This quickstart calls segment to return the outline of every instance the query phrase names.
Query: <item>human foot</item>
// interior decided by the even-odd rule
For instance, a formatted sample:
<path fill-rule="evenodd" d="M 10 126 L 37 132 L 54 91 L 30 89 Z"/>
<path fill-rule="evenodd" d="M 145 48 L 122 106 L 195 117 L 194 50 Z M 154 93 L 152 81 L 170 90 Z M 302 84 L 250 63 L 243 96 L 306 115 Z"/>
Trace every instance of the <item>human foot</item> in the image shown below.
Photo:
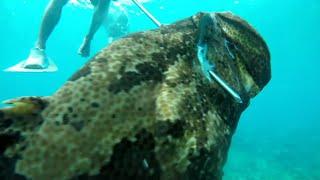
<path fill-rule="evenodd" d="M 91 54 L 90 53 L 91 40 L 90 40 L 87 38 L 85 38 L 82 43 L 78 51 L 78 54 L 83 57 L 87 57 Z"/>
<path fill-rule="evenodd" d="M 47 68 L 49 64 L 48 57 L 47 57 L 45 52 L 44 49 L 36 48 L 32 48 L 34 49 L 31 49 L 30 53 L 27 59 L 24 63 L 23 66 L 23 68 L 30 69 L 45 69 Z"/>

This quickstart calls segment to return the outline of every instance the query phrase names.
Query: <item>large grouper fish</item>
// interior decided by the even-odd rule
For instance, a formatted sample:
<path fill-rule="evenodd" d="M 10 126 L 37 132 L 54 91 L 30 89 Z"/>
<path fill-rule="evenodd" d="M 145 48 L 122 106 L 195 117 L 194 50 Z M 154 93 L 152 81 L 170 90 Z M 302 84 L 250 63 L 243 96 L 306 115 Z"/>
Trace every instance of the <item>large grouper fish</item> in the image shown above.
<path fill-rule="evenodd" d="M 62 180 L 67 179 L 81 180 L 86 179 L 150 179 L 173 180 L 221 179 L 223 175 L 223 166 L 227 158 L 227 153 L 241 114 L 248 106 L 251 98 L 257 95 L 271 79 L 270 58 L 268 47 L 260 35 L 244 20 L 228 12 L 222 13 L 201 13 L 155 30 L 134 33 L 111 44 L 96 55 L 67 81 L 54 95 L 47 97 L 23 97 L 5 101 L 9 106 L 0 110 L 0 179 Z M 224 87 L 208 74 L 206 64 L 210 64 L 216 74 L 226 83 Z M 228 86 L 242 98 L 238 102 L 225 87 Z M 205 63 L 199 61 L 199 47 L 207 47 L 202 54 Z"/>

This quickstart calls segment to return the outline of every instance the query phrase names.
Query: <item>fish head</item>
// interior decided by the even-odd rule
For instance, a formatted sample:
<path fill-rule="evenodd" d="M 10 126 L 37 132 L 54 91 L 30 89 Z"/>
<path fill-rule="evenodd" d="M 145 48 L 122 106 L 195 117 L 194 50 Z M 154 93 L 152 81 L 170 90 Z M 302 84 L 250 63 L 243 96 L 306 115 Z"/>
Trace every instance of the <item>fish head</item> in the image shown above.
<path fill-rule="evenodd" d="M 267 44 L 257 31 L 247 22 L 239 17 L 229 12 L 223 12 L 221 13 L 199 13 L 193 17 L 195 23 L 198 23 L 198 46 L 206 44 L 207 46 L 207 56 L 209 61 L 217 66 L 224 64 L 220 68 L 225 79 L 230 82 L 230 84 L 243 93 L 246 93 L 251 98 L 257 95 L 270 80 L 271 78 L 271 74 L 270 53 Z M 235 77 L 238 77 L 239 84 L 232 82 Z M 232 66 L 232 73 L 228 73 L 226 69 Z"/>
<path fill-rule="evenodd" d="M 251 96 L 254 96 L 259 93 L 266 84 L 270 81 L 271 77 L 271 72 L 270 53 L 267 44 L 257 31 L 247 22 L 239 17 L 229 12 L 225 13 L 215 13 L 222 31 L 223 36 L 226 38 L 227 45 L 229 49 L 236 57 L 242 65 L 241 65 L 239 70 L 242 74 L 245 83 L 244 85 Z"/>

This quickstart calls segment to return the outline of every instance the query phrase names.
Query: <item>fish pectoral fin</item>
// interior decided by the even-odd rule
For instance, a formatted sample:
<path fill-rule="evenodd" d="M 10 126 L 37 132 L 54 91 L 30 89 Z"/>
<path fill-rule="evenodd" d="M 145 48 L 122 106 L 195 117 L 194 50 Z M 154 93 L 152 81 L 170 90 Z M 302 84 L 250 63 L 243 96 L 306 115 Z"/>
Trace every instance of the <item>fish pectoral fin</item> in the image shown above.
<path fill-rule="evenodd" d="M 8 107 L 6 107 L 0 110 L 3 113 L 10 116 L 21 116 L 34 114 L 38 113 L 44 109 L 47 105 L 48 103 L 46 99 L 41 97 L 20 97 L 22 98 L 13 99 L 5 101 L 3 103 L 8 105 Z"/>
<path fill-rule="evenodd" d="M 7 134 L 11 134 L 14 132 L 25 132 L 33 129 L 37 127 L 42 120 L 40 113 L 45 109 L 48 104 L 48 99 L 40 97 L 20 97 L 22 98 L 12 99 L 3 102 L 9 106 L 0 109 L 0 135 Z"/>

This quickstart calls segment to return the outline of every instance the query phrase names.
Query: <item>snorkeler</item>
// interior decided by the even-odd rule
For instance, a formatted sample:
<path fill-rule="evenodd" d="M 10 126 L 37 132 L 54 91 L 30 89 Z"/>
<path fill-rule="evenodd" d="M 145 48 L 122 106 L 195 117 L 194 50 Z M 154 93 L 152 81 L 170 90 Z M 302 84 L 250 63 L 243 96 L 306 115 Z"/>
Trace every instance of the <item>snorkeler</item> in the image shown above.
<path fill-rule="evenodd" d="M 47 7 L 41 24 L 39 33 L 38 38 L 35 45 L 31 50 L 29 55 L 27 59 L 22 61 L 15 65 L 4 70 L 10 72 L 54 72 L 58 70 L 57 66 L 55 65 L 53 61 L 48 58 L 45 52 L 46 44 L 47 40 L 60 20 L 61 13 L 64 6 L 70 1 L 74 3 L 84 2 L 85 4 L 90 3 L 94 6 L 94 12 L 89 30 L 82 43 L 77 53 L 83 57 L 88 57 L 90 54 L 90 47 L 91 41 L 94 35 L 101 25 L 103 23 L 107 30 L 109 38 L 108 43 L 120 38 L 125 35 L 129 32 L 129 26 L 127 14 L 123 12 L 115 18 L 108 19 L 107 23 L 103 22 L 105 18 L 108 13 L 111 1 L 119 1 L 117 0 L 51 0 Z M 156 25 L 160 27 L 161 25 L 159 21 L 154 17 L 136 0 L 132 0 Z"/>
<path fill-rule="evenodd" d="M 108 43 L 111 43 L 116 40 L 120 38 L 129 33 L 129 21 L 128 16 L 126 13 L 126 11 L 119 9 L 112 8 L 111 7 L 110 12 L 113 15 L 111 16 L 107 16 L 103 24 L 108 35 Z"/>
<path fill-rule="evenodd" d="M 47 40 L 51 34 L 58 23 L 60 18 L 63 7 L 67 4 L 69 0 L 51 0 L 48 5 L 45 11 L 43 19 L 40 27 L 40 31 L 34 48 L 31 49 L 29 56 L 21 65 L 21 69 L 33 70 L 50 69 L 50 63 L 54 62 L 50 61 L 45 52 Z M 93 37 L 96 32 L 99 28 L 103 22 L 108 12 L 111 0 L 90 0 L 91 4 L 94 6 L 94 10 L 92 19 L 91 24 L 89 30 L 82 43 L 77 53 L 83 57 L 88 57 L 90 54 L 90 45 Z M 50 73 L 50 70 L 46 71 Z"/>

